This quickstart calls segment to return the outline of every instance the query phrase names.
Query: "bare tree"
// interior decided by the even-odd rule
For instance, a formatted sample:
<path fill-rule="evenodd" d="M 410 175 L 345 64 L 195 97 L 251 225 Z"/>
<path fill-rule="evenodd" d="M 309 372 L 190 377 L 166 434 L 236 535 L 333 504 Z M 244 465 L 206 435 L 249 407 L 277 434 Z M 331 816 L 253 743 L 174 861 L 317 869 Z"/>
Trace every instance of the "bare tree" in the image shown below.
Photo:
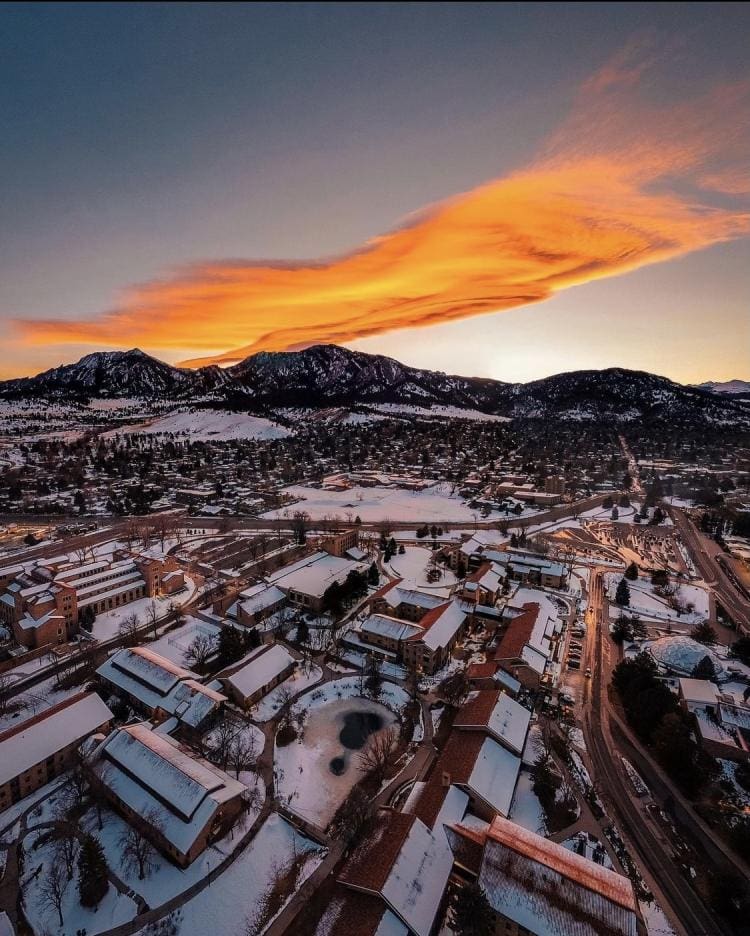
<path fill-rule="evenodd" d="M 225 771 L 228 765 L 231 745 L 237 730 L 236 726 L 225 719 L 217 723 L 212 731 L 210 738 L 206 746 L 209 757 Z"/>
<path fill-rule="evenodd" d="M 118 625 L 118 636 L 122 639 L 125 646 L 134 646 L 138 640 L 138 633 L 140 626 L 140 621 L 138 617 L 134 612 L 122 619 Z"/>
<path fill-rule="evenodd" d="M 61 864 L 64 866 L 68 881 L 72 880 L 75 868 L 75 863 L 78 850 L 78 841 L 73 826 L 66 822 L 63 824 L 61 834 L 55 845 L 54 860 L 56 864 Z"/>
<path fill-rule="evenodd" d="M 330 832 L 334 838 L 348 842 L 360 839 L 375 816 L 373 801 L 359 786 L 355 786 L 347 798 L 336 811 L 330 826 Z"/>
<path fill-rule="evenodd" d="M 253 730 L 238 732 L 230 742 L 228 763 L 235 772 L 237 779 L 242 771 L 252 770 L 258 760 L 257 740 Z"/>
<path fill-rule="evenodd" d="M 154 640 L 157 636 L 157 625 L 159 618 L 159 610 L 155 600 L 152 599 L 148 605 L 146 611 L 146 622 L 151 628 Z"/>
<path fill-rule="evenodd" d="M 68 885 L 64 863 L 54 861 L 46 870 L 39 887 L 39 902 L 45 909 L 57 911 L 60 927 L 64 927 L 64 921 L 62 910 L 64 895 Z"/>
<path fill-rule="evenodd" d="M 131 872 L 137 871 L 139 880 L 142 880 L 152 872 L 156 866 L 157 853 L 152 843 L 137 825 L 129 825 L 119 841 L 124 867 Z M 158 817 L 152 812 L 148 812 L 143 818 L 148 824 L 159 828 Z"/>
<path fill-rule="evenodd" d="M 0 717 L 5 716 L 12 707 L 10 691 L 11 693 L 11 685 L 13 681 L 9 675 L 5 674 L 0 674 Z"/>
<path fill-rule="evenodd" d="M 386 730 L 379 732 L 371 736 L 365 748 L 359 755 L 359 769 L 364 773 L 372 773 L 377 783 L 381 783 L 389 769 L 395 762 L 395 752 L 398 739 L 398 731 L 392 726 Z"/>
<path fill-rule="evenodd" d="M 199 633 L 193 640 L 184 652 L 184 660 L 188 666 L 193 666 L 199 670 L 203 668 L 215 650 L 216 646 L 214 638 L 207 634 Z"/>

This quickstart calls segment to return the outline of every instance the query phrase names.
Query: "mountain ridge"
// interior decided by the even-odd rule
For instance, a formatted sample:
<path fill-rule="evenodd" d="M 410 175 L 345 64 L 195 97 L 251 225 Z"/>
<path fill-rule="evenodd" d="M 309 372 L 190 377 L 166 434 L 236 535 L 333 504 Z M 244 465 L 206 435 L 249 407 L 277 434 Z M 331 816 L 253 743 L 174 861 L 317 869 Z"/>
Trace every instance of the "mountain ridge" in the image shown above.
<path fill-rule="evenodd" d="M 517 418 L 616 419 L 666 419 L 726 423 L 750 421 L 750 410 L 743 401 L 702 387 L 680 385 L 664 377 L 618 367 L 599 370 L 569 371 L 525 383 L 512 383 L 485 378 L 467 377 L 410 367 L 388 357 L 350 350 L 336 345 L 316 345 L 301 351 L 259 352 L 226 369 L 213 365 L 192 370 L 169 365 L 136 348 L 125 351 L 98 351 L 35 376 L 0 382 L 0 398 L 22 397 L 84 400 L 129 397 L 178 403 L 213 403 L 244 409 L 264 411 L 275 408 L 392 403 L 424 406 L 447 405 Z"/>

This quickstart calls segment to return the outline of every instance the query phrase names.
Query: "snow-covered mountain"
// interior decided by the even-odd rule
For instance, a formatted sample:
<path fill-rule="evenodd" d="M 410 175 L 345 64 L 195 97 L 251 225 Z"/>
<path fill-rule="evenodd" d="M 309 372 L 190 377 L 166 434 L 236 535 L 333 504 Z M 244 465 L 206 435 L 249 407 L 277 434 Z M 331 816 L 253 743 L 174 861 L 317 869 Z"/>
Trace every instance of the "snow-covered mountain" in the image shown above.
<path fill-rule="evenodd" d="M 744 401 L 700 387 L 687 387 L 651 374 L 621 369 L 571 372 L 523 384 L 457 376 L 409 367 L 391 358 L 352 351 L 333 345 L 320 345 L 296 352 L 260 352 L 229 368 L 208 367 L 195 370 L 172 367 L 136 349 L 125 352 L 98 352 L 34 377 L 0 382 L 0 397 L 82 400 L 130 397 L 146 400 L 219 404 L 259 412 L 288 407 L 343 407 L 370 404 L 452 407 L 517 418 L 554 418 L 567 420 L 670 421 L 681 424 L 749 424 L 750 409 Z"/>
<path fill-rule="evenodd" d="M 697 385 L 700 389 L 704 389 L 719 394 L 728 394 L 732 395 L 739 394 L 750 396 L 750 381 L 735 379 L 723 382 L 709 381 Z"/>

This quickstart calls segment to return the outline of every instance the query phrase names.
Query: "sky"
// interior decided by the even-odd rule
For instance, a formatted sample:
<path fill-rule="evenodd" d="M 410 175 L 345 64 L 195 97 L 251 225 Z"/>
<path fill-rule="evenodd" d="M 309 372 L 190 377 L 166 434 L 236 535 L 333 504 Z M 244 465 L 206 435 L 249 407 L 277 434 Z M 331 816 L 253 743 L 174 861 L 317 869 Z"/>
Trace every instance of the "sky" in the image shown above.
<path fill-rule="evenodd" d="M 742 4 L 408 4 L 96 4 L 5 4 L 0 7 L 0 339 L 0 378 L 34 373 L 98 349 L 137 347 L 176 364 L 230 363 L 256 351 L 293 349 L 329 341 L 435 370 L 521 381 L 579 368 L 620 366 L 660 373 L 685 383 L 750 377 L 750 67 L 750 7 Z"/>

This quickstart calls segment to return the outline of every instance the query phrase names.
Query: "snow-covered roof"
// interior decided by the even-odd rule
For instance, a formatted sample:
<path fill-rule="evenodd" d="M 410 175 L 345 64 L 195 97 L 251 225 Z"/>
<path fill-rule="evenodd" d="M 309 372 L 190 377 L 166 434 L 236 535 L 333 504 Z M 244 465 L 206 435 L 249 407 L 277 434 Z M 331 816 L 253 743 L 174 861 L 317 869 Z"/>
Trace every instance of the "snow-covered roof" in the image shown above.
<path fill-rule="evenodd" d="M 294 659 L 286 648 L 279 644 L 274 644 L 255 656 L 245 665 L 233 672 L 221 678 L 235 689 L 241 695 L 246 698 L 251 696 L 268 684 L 290 666 L 294 664 Z"/>
<path fill-rule="evenodd" d="M 23 773 L 69 745 L 80 742 L 113 718 L 112 713 L 102 699 L 94 692 L 76 695 L 54 707 L 17 725 L 0 735 L 0 785 Z"/>
<path fill-rule="evenodd" d="M 679 681 L 680 692 L 686 702 L 691 703 L 691 702 L 704 704 L 715 705 L 719 694 L 719 689 L 713 681 L 690 678 L 680 678 Z"/>
<path fill-rule="evenodd" d="M 434 651 L 449 644 L 466 620 L 466 615 L 456 602 L 451 601 L 441 609 L 435 609 L 421 621 L 422 627 L 426 627 L 426 631 L 420 639 L 428 649 Z"/>
<path fill-rule="evenodd" d="M 244 792 L 245 786 L 218 769 L 183 752 L 171 738 L 149 731 L 145 725 L 134 725 L 114 731 L 97 750 L 97 760 L 93 768 L 104 785 L 134 812 L 156 826 L 161 834 L 179 851 L 186 853 L 212 820 L 221 803 L 232 799 Z"/>
<path fill-rule="evenodd" d="M 484 728 L 513 751 L 520 755 L 523 750 L 531 716 L 531 712 L 505 692 L 490 689 L 476 691 L 470 694 L 467 700 L 459 711 L 454 722 L 455 727 L 476 728 Z"/>
<path fill-rule="evenodd" d="M 165 694 L 181 679 L 194 678 L 196 674 L 179 666 L 170 660 L 145 647 L 123 648 L 116 652 L 107 662 L 112 664 L 114 668 L 129 675 L 158 693 Z"/>
<path fill-rule="evenodd" d="M 444 834 L 434 835 L 419 819 L 415 819 L 382 889 L 382 895 L 392 909 L 417 936 L 429 936 L 453 865 L 453 856 Z"/>
<path fill-rule="evenodd" d="M 314 597 L 321 597 L 329 586 L 335 582 L 342 583 L 351 571 L 362 569 L 361 563 L 331 555 L 326 552 L 319 552 L 281 569 L 269 577 L 269 581 L 286 590 L 291 590 Z"/>
<path fill-rule="evenodd" d="M 486 738 L 480 749 L 468 781 L 469 787 L 499 813 L 506 816 L 509 814 L 521 764 L 521 760 L 491 738 Z"/>
<path fill-rule="evenodd" d="M 500 817 L 496 817 L 485 834 L 484 849 L 478 882 L 495 910 L 524 929 L 539 936 L 598 936 L 603 932 L 635 936 L 637 924 L 635 896 L 628 879 L 563 847 Z"/>
<path fill-rule="evenodd" d="M 257 613 L 267 608 L 286 600 L 286 596 L 284 592 L 276 586 L 266 586 L 262 584 L 259 588 L 248 589 L 240 594 L 243 600 L 238 603 L 244 612 L 249 615 Z M 252 595 L 247 593 L 252 591 Z"/>
<path fill-rule="evenodd" d="M 674 634 L 662 637 L 648 644 L 647 648 L 656 661 L 676 673 L 691 675 L 697 665 L 707 656 L 714 667 L 716 677 L 721 678 L 724 674 L 724 663 L 711 648 L 704 645 L 685 635 L 678 635 Z"/>
<path fill-rule="evenodd" d="M 405 640 L 422 633 L 423 627 L 382 614 L 372 614 L 361 624 L 361 633 L 385 637 L 396 640 Z"/>

